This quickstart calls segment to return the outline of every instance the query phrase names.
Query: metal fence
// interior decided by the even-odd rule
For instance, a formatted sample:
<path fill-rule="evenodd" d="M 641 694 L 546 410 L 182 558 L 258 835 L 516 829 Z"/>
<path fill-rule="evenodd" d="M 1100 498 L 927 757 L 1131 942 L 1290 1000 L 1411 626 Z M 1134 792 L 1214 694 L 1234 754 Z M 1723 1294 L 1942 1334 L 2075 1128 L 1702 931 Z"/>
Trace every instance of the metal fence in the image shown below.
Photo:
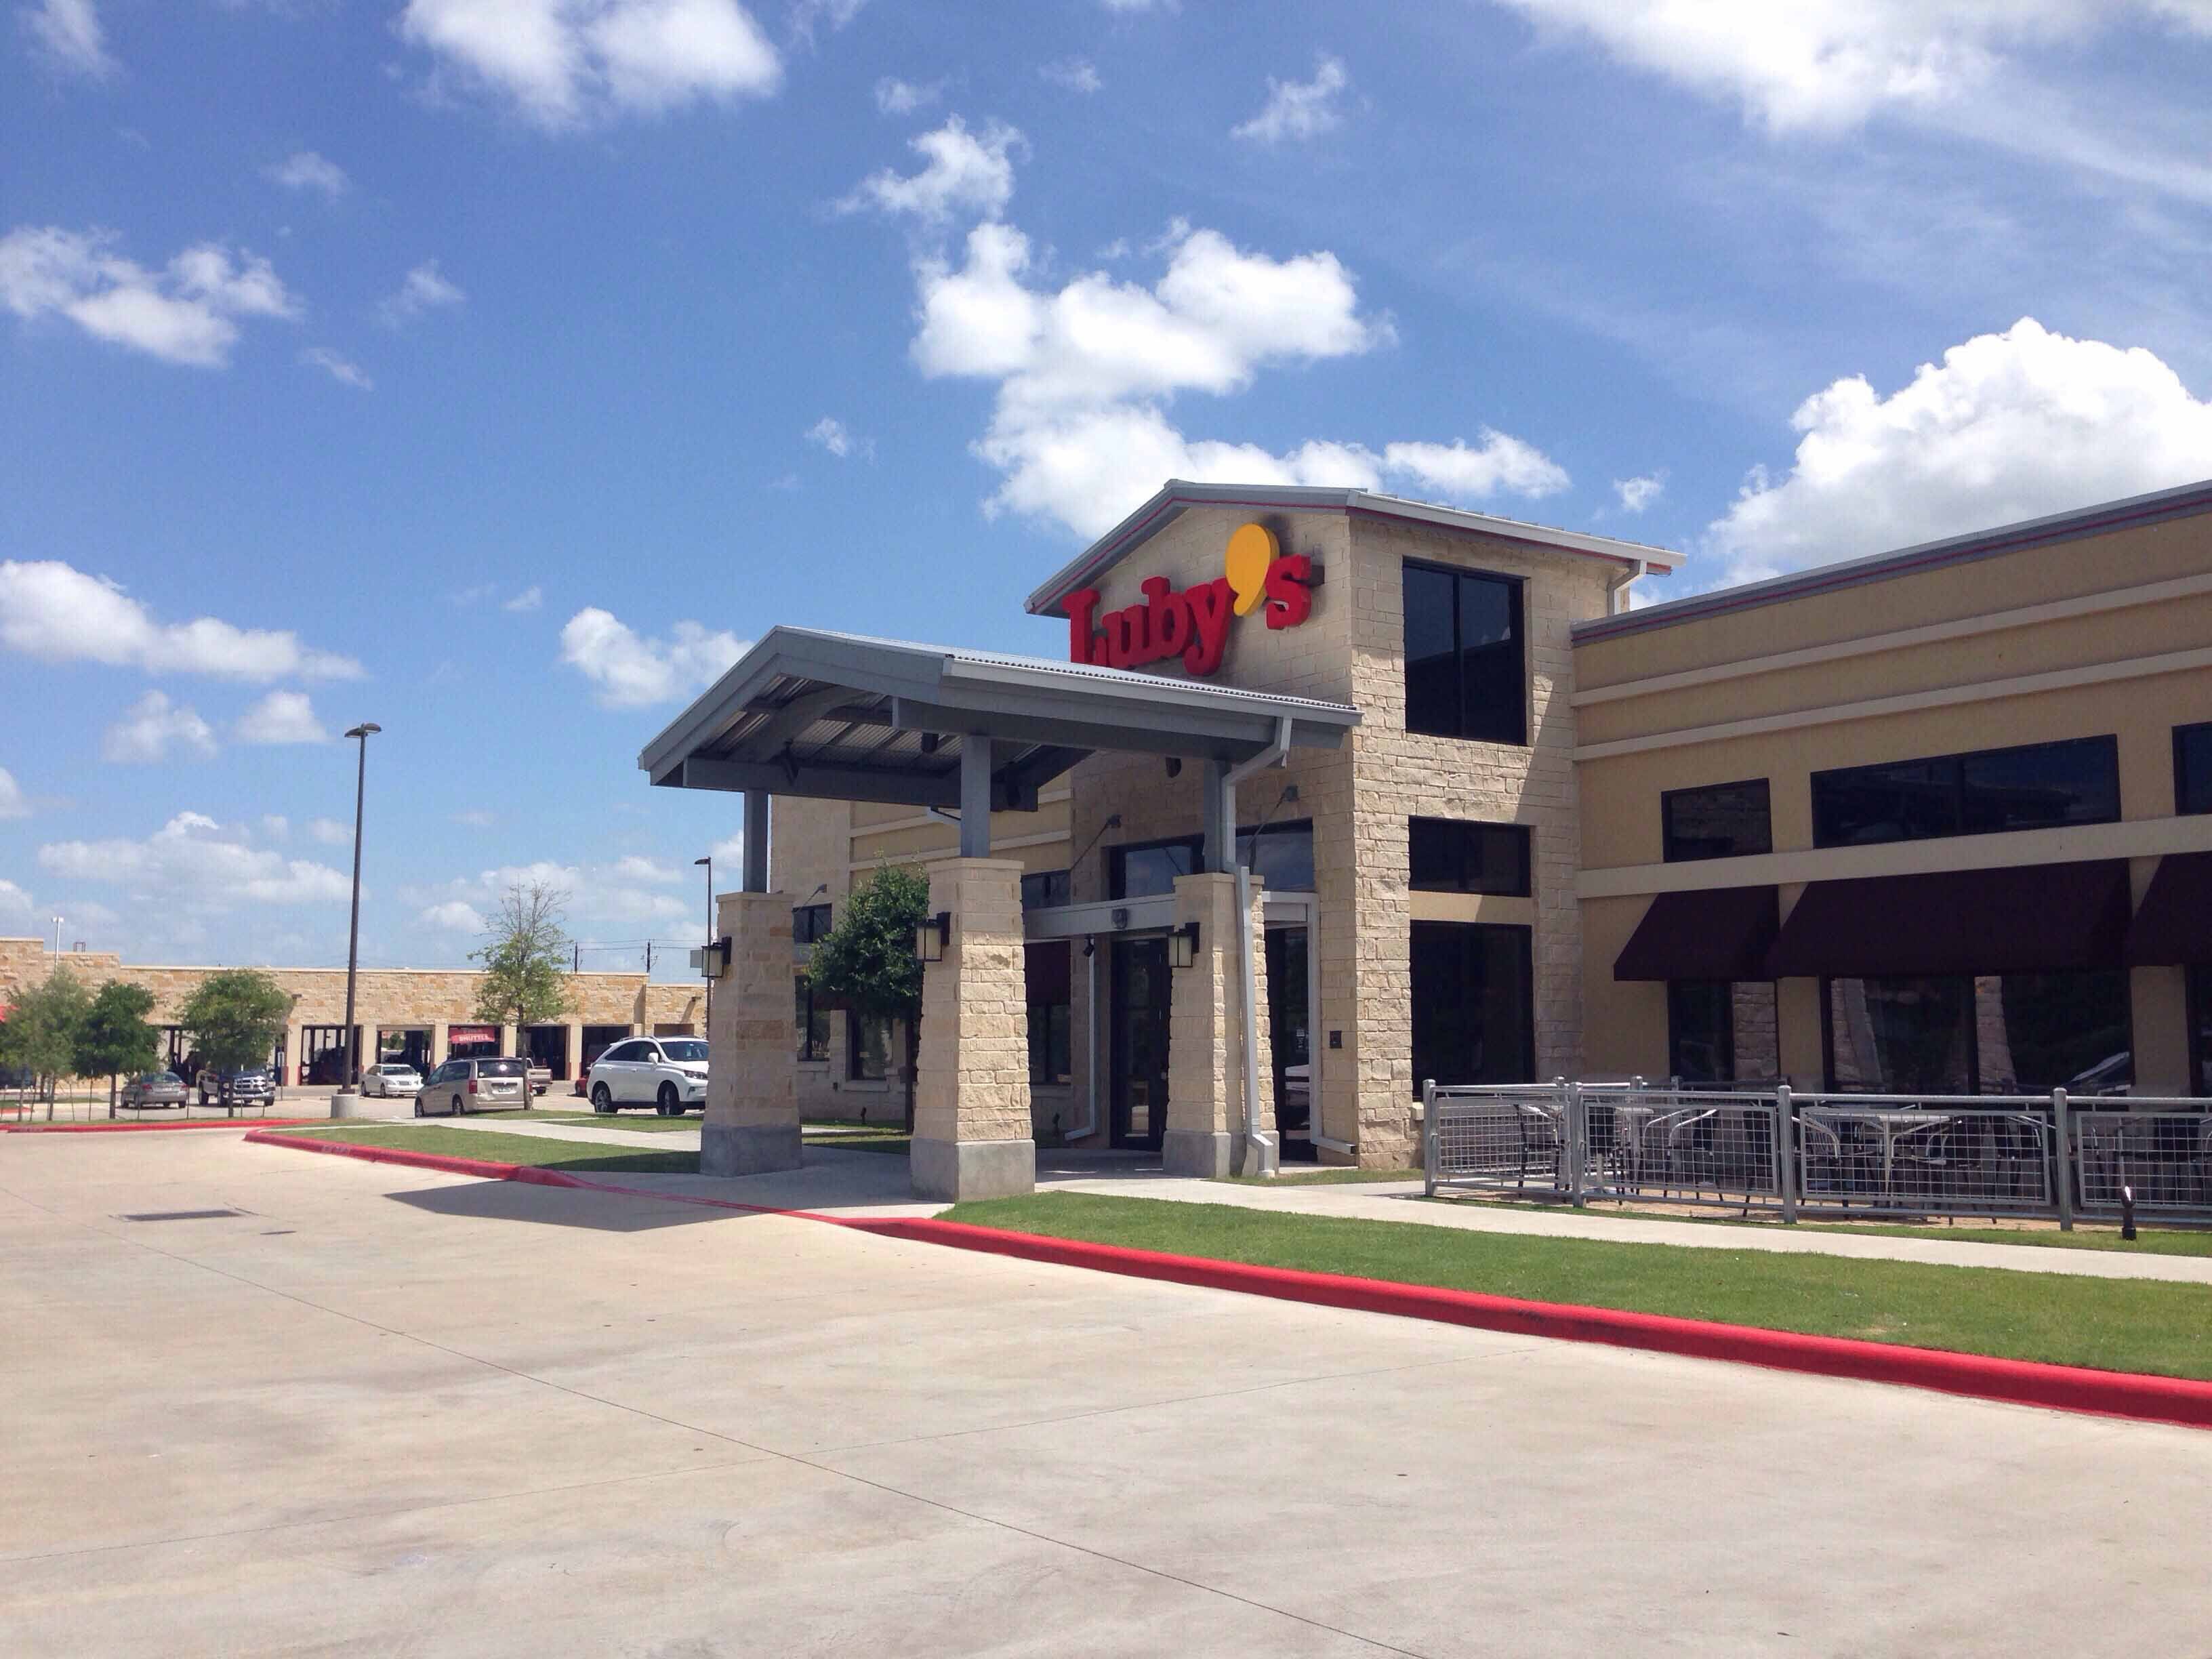
<path fill-rule="evenodd" d="M 2063 1091 L 2032 1097 L 1796 1094 L 1786 1085 L 1711 1090 L 1648 1082 L 1574 1083 L 1562 1079 L 1544 1085 L 1423 1087 L 1425 1186 L 1574 1203 L 1642 1201 L 1778 1213 L 1911 1217 L 2041 1217 L 2070 1226 L 2076 1214 L 2118 1218 L 2128 1210 L 2171 1219 L 2212 1220 L 2212 1117 L 2204 1101 L 2135 1100 L 2123 1111 L 2101 1098 L 2089 1109 L 2071 1106 Z"/>

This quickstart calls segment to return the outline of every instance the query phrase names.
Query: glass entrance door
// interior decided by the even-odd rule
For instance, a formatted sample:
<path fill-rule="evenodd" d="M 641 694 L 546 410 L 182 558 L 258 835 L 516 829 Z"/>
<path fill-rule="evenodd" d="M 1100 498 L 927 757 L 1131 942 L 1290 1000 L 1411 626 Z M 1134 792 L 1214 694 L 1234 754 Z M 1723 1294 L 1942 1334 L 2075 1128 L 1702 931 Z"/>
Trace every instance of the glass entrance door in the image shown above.
<path fill-rule="evenodd" d="M 1306 926 L 1268 926 L 1265 931 L 1267 997 L 1273 1051 L 1273 1079 L 1275 1121 L 1283 1158 L 1300 1160 L 1312 1159 L 1313 1069 L 1310 1036 L 1310 930 Z"/>
<path fill-rule="evenodd" d="M 1112 1142 L 1115 1147 L 1158 1150 L 1165 1125 L 1171 988 L 1165 938 L 1116 939 L 1110 945 Z"/>

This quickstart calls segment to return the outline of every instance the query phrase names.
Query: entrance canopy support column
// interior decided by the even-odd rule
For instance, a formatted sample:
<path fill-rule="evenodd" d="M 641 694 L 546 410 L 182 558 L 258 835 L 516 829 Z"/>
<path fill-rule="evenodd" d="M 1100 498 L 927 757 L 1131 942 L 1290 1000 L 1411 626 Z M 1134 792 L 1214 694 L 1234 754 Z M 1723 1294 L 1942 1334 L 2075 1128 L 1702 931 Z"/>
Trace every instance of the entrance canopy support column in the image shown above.
<path fill-rule="evenodd" d="M 1033 1192 L 1036 1164 L 1030 1094 L 1020 861 L 962 857 L 933 866 L 929 878 L 929 911 L 951 914 L 951 931 L 941 957 L 926 965 L 910 1173 L 915 1196 L 950 1202 Z M 972 820 L 963 812 L 963 845 Z"/>
<path fill-rule="evenodd" d="M 990 853 L 990 816 L 993 792 L 994 743 L 988 736 L 969 735 L 963 738 L 960 757 L 960 819 L 959 850 L 962 859 L 988 860 Z"/>
<path fill-rule="evenodd" d="M 793 1027 L 794 1001 L 791 906 L 787 896 L 751 889 L 756 878 L 765 886 L 766 808 L 764 793 L 748 792 L 744 822 L 746 891 L 720 895 L 717 902 L 717 933 L 730 940 L 730 958 L 718 994 L 712 1000 L 708 1034 L 710 1060 L 708 1102 L 701 1132 L 700 1170 L 706 1175 L 738 1176 L 799 1168 L 802 1163 Z M 755 863 L 756 823 L 762 850 Z"/>
<path fill-rule="evenodd" d="M 1178 927 L 1197 924 L 1198 935 L 1191 966 L 1172 969 L 1167 1117 L 1161 1152 L 1169 1175 L 1206 1178 L 1274 1172 L 1279 1158 L 1270 1088 L 1258 1090 L 1259 1121 L 1248 1125 L 1245 1086 L 1248 1066 L 1257 1063 L 1263 1077 L 1273 1075 L 1264 951 L 1255 951 L 1252 1007 L 1245 1007 L 1240 925 L 1258 939 L 1265 909 L 1259 880 L 1252 878 L 1250 908 L 1240 915 L 1234 874 L 1201 873 L 1176 878 L 1176 918 Z"/>
<path fill-rule="evenodd" d="M 1217 874 L 1234 870 L 1236 860 L 1236 794 L 1226 763 L 1210 759 L 1205 763 L 1202 787 L 1201 824 L 1203 866 L 1206 872 Z"/>
<path fill-rule="evenodd" d="M 746 893 L 765 893 L 769 886 L 769 793 L 766 789 L 744 790 L 742 821 L 743 848 L 741 888 Z"/>

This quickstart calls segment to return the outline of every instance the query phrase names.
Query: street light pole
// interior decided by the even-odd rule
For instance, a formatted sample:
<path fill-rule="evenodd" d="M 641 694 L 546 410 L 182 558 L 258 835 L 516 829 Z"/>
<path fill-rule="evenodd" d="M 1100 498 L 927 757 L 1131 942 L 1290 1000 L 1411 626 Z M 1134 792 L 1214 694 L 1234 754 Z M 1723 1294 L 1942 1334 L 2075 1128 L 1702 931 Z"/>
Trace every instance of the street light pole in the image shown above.
<path fill-rule="evenodd" d="M 356 1023 L 358 933 L 367 738 L 381 731 L 380 725 L 365 722 L 344 732 L 345 737 L 359 740 L 356 792 L 356 811 L 353 848 L 352 883 L 344 1024 L 345 1073 L 338 1093 L 349 1096 L 358 1085 L 361 1075 Z"/>
<path fill-rule="evenodd" d="M 707 922 L 706 943 L 711 948 L 715 939 L 715 921 L 711 855 L 695 860 L 695 866 L 704 866 L 706 872 Z M 708 975 L 705 979 L 703 1019 L 704 1023 L 704 1035 L 711 1041 L 711 1016 L 713 977 Z"/>

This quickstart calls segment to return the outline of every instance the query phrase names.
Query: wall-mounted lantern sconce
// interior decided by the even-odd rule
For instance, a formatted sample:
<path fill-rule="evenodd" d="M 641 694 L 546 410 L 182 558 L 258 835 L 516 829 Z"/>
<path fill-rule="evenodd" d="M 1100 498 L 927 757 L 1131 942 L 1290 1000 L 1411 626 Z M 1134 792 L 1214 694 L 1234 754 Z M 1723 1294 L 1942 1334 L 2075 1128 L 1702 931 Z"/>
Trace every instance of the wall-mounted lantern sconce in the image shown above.
<path fill-rule="evenodd" d="M 715 980 L 726 976 L 732 952 L 732 941 L 727 935 L 702 947 L 695 947 L 690 951 L 690 964 L 704 979 Z"/>
<path fill-rule="evenodd" d="M 1200 925 L 1194 919 L 1175 929 L 1169 936 L 1169 951 L 1170 965 L 1176 969 L 1190 968 L 1195 963 Z"/>
<path fill-rule="evenodd" d="M 949 939 L 951 924 L 951 914 L 948 909 L 924 918 L 917 927 L 915 936 L 915 957 L 925 963 L 941 962 Z"/>

